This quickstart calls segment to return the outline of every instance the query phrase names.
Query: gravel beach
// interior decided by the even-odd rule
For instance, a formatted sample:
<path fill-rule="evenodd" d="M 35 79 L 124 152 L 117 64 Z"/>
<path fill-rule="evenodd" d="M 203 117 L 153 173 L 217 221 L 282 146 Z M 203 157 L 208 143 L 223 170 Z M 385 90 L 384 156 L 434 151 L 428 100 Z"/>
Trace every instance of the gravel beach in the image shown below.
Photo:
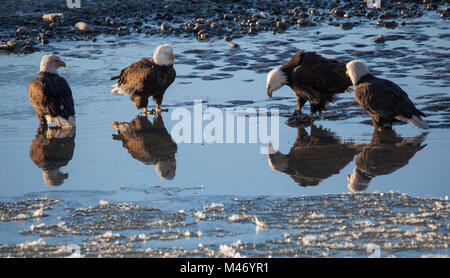
<path fill-rule="evenodd" d="M 201 40 L 222 39 L 229 41 L 247 35 L 253 35 L 268 31 L 278 33 L 293 28 L 305 28 L 321 25 L 335 25 L 347 31 L 364 22 L 369 22 L 385 28 L 394 28 L 405 24 L 404 19 L 422 17 L 427 10 L 436 13 L 445 21 L 448 17 L 448 2 L 441 0 L 406 1 L 383 0 L 381 9 L 368 8 L 366 3 L 360 0 L 314 1 L 283 1 L 277 2 L 264 0 L 256 1 L 206 1 L 202 0 L 190 1 L 135 1 L 131 0 L 91 1 L 81 1 L 81 8 L 68 8 L 66 1 L 46 0 L 19 1 L 6 0 L 0 8 L 0 53 L 33 53 L 43 45 L 64 40 L 96 41 L 98 35 L 126 36 L 135 33 L 141 33 L 149 36 L 161 34 L 191 37 Z"/>

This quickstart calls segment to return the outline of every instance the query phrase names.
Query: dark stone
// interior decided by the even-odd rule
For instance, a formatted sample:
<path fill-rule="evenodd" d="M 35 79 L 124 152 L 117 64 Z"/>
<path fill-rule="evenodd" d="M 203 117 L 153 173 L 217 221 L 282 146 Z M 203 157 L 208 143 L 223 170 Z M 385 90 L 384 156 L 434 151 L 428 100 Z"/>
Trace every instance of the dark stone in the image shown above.
<path fill-rule="evenodd" d="M 378 35 L 373 38 L 373 42 L 378 43 L 385 43 L 385 37 L 384 39 L 383 35 Z"/>
<path fill-rule="evenodd" d="M 345 30 L 349 30 L 353 28 L 353 23 L 351 22 L 345 22 L 341 24 L 340 27 Z"/>

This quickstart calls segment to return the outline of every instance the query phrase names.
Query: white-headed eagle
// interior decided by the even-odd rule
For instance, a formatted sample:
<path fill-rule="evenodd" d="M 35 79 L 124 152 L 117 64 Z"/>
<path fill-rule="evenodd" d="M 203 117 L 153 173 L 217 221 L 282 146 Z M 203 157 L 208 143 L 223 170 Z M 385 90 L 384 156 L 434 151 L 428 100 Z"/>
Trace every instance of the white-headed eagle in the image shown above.
<path fill-rule="evenodd" d="M 134 102 L 137 109 L 144 109 L 144 113 L 148 114 L 152 114 L 154 110 L 150 111 L 147 109 L 149 96 L 152 96 L 157 107 L 156 112 L 167 111 L 160 108 L 164 94 L 167 89 L 173 82 L 175 80 L 176 74 L 173 64 L 174 60 L 173 50 L 170 45 L 159 45 L 156 49 L 152 58 L 142 58 L 121 71 L 120 75 L 112 77 L 111 80 L 119 79 L 111 93 L 118 93 L 130 95 L 130 99 Z"/>
<path fill-rule="evenodd" d="M 51 54 L 43 56 L 40 67 L 40 71 L 37 77 L 32 80 L 29 85 L 29 99 L 35 110 L 36 114 L 40 121 L 40 123 L 46 126 L 50 123 L 55 123 L 57 127 L 66 128 L 70 128 L 75 127 L 75 116 L 74 103 L 70 87 L 65 79 L 57 74 L 57 69 L 62 66 L 66 67 L 65 62 L 58 56 L 54 54 Z"/>
<path fill-rule="evenodd" d="M 425 121 L 420 118 L 426 116 L 424 113 L 417 109 L 408 96 L 406 92 L 401 89 L 398 85 L 389 80 L 378 78 L 370 74 L 368 68 L 364 62 L 357 60 L 349 62 L 346 66 L 347 70 L 346 73 L 350 78 L 355 88 L 354 97 L 361 107 L 367 111 L 371 118 L 373 125 L 377 130 L 387 126 L 392 126 L 392 122 L 399 120 L 404 121 L 409 123 L 417 128 L 425 129 L 429 128 Z"/>
<path fill-rule="evenodd" d="M 327 103 L 334 101 L 334 95 L 346 91 L 349 86 L 351 86 L 351 82 L 345 74 L 345 62 L 325 58 L 314 52 L 302 51 L 296 54 L 287 62 L 283 66 L 274 69 L 268 73 L 266 87 L 268 96 L 272 97 L 273 91 L 280 89 L 283 85 L 288 85 L 297 94 L 297 106 L 296 113 L 301 113 L 301 110 L 306 101 L 310 101 L 311 111 L 311 115 L 324 110 Z"/>

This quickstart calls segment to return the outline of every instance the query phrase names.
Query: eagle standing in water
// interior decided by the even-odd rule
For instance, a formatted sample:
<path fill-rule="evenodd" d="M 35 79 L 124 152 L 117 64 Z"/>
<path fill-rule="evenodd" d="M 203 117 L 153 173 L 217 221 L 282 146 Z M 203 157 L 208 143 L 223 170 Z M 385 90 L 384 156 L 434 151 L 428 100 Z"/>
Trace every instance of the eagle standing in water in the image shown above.
<path fill-rule="evenodd" d="M 144 114 L 153 114 L 155 110 L 147 110 L 149 97 L 152 96 L 157 107 L 156 112 L 167 111 L 169 110 L 160 108 L 165 91 L 172 84 L 176 77 L 176 73 L 173 67 L 174 58 L 172 46 L 168 45 L 159 45 L 156 49 L 152 58 L 142 58 L 121 71 L 120 75 L 112 77 L 111 80 L 119 79 L 111 93 L 118 93 L 130 95 L 130 99 L 134 102 L 137 109 L 144 109 Z"/>
<path fill-rule="evenodd" d="M 355 88 L 354 97 L 361 107 L 367 111 L 371 118 L 374 128 L 379 129 L 386 127 L 391 127 L 393 122 L 398 120 L 407 122 L 417 128 L 425 129 L 429 128 L 425 121 L 420 117 L 427 117 L 424 113 L 417 109 L 408 96 L 406 92 L 401 89 L 398 85 L 389 80 L 378 78 L 370 74 L 368 69 L 365 63 L 358 60 L 350 61 L 346 66 L 347 70 L 346 73 L 350 78 Z"/>
<path fill-rule="evenodd" d="M 290 86 L 297 96 L 297 108 L 295 113 L 301 113 L 301 110 L 306 101 L 310 102 L 312 116 L 317 112 L 324 110 L 327 103 L 334 101 L 334 95 L 346 91 L 348 87 L 352 85 L 351 81 L 345 74 L 346 70 L 345 66 L 345 62 L 325 58 L 313 52 L 301 51 L 296 54 L 287 62 L 283 66 L 274 69 L 268 73 L 266 85 L 268 97 L 272 97 L 273 91 L 280 89 L 284 85 Z"/>
<path fill-rule="evenodd" d="M 50 123 L 55 123 L 57 127 L 66 128 L 71 128 L 75 127 L 75 116 L 74 103 L 71 90 L 66 80 L 58 75 L 57 70 L 60 67 L 66 67 L 65 62 L 58 56 L 54 54 L 44 55 L 41 61 L 40 67 L 40 71 L 37 77 L 32 80 L 29 85 L 29 99 L 35 110 L 36 114 L 39 119 L 41 124 L 46 126 Z"/>

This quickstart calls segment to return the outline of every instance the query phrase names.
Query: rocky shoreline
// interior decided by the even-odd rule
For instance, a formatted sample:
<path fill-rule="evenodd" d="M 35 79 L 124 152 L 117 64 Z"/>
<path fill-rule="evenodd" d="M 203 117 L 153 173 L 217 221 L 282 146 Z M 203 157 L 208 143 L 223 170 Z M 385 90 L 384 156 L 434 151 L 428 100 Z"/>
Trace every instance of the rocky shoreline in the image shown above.
<path fill-rule="evenodd" d="M 399 25 L 405 25 L 405 19 L 421 17 L 427 12 L 432 12 L 444 20 L 449 17 L 448 4 L 445 0 L 424 0 L 416 1 L 382 0 L 382 9 L 371 9 L 361 0 L 347 0 L 325 1 L 311 0 L 302 2 L 296 1 L 282 1 L 256 0 L 232 1 L 234 0 L 216 1 L 197 0 L 193 1 L 153 1 L 114 0 L 106 1 L 95 0 L 89 1 L 81 0 L 81 8 L 68 8 L 65 0 L 34 0 L 26 1 L 6 0 L 0 8 L 0 54 L 26 54 L 35 52 L 43 45 L 65 40 L 82 41 L 96 41 L 98 35 L 126 36 L 133 34 L 144 34 L 150 36 L 159 34 L 192 37 L 200 40 L 221 39 L 228 41 L 247 35 L 255 35 L 261 32 L 271 31 L 276 33 L 283 32 L 291 28 L 304 28 L 327 24 L 340 27 L 345 30 L 350 30 L 356 25 L 367 22 L 386 28 L 395 28 Z M 63 15 L 44 19 L 44 15 L 54 13 Z M 231 48 L 239 45 L 230 45 Z"/>

